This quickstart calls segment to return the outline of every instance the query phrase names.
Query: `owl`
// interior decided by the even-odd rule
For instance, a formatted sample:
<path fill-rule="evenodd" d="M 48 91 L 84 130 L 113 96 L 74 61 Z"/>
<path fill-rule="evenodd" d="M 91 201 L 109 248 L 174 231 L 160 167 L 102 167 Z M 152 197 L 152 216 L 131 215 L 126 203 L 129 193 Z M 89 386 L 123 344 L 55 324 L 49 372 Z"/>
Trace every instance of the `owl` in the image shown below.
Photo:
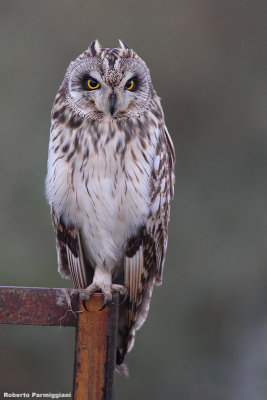
<path fill-rule="evenodd" d="M 46 180 L 46 193 L 50 208 L 56 239 L 58 270 L 62 277 L 72 279 L 74 287 L 79 289 L 88 299 L 93 292 L 101 291 L 104 295 L 104 304 L 111 300 L 113 292 L 127 293 L 127 300 L 120 305 L 119 316 L 116 370 L 125 376 L 129 373 L 123 357 L 133 348 L 136 332 L 145 321 L 148 313 L 153 286 L 161 284 L 167 244 L 170 201 L 173 197 L 175 153 L 171 138 L 165 125 L 161 103 L 152 84 L 150 73 L 144 61 L 121 40 L 119 48 L 102 48 L 96 39 L 68 68 L 53 105 L 51 117 L 51 128 L 48 157 L 48 170 Z"/>

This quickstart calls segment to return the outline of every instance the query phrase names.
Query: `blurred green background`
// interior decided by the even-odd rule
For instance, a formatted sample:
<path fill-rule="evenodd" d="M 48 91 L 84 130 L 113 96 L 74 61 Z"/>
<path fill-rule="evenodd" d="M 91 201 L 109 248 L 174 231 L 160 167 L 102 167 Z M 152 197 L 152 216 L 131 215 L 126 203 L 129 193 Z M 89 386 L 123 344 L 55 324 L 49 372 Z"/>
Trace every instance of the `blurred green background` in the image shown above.
<path fill-rule="evenodd" d="M 86 49 L 93 39 L 98 38 L 104 47 L 116 47 L 118 38 L 125 40 L 148 63 L 154 84 L 162 100 L 168 127 L 174 141 L 177 153 L 176 176 L 176 196 L 172 206 L 168 253 L 165 269 L 163 287 L 155 289 L 148 320 L 138 334 L 134 349 L 127 358 L 130 371 L 130 381 L 116 376 L 116 400 L 149 399 L 210 400 L 261 400 L 267 398 L 267 306 L 266 230 L 264 173 L 266 165 L 267 92 L 266 15 L 266 1 L 248 0 L 201 0 L 107 1 L 34 0 L 12 1 L 0 0 L 1 147 L 0 160 L 1 194 L 0 198 L 1 260 L 0 285 L 71 287 L 70 282 L 62 280 L 57 274 L 55 242 L 44 192 L 51 106 L 69 62 Z M 70 392 L 72 386 L 74 339 L 74 330 L 70 328 L 15 326 L 1 325 L 0 330 L 1 356 L 0 391 Z"/>

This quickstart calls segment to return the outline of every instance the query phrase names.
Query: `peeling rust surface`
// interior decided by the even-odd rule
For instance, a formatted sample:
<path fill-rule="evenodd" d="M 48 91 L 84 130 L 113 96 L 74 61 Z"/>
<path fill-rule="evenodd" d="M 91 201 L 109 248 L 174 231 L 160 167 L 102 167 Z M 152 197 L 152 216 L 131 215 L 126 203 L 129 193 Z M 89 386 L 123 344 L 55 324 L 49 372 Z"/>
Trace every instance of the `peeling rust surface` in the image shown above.
<path fill-rule="evenodd" d="M 78 291 L 73 289 L 25 287 L 4 287 L 0 287 L 0 324 L 13 324 L 63 326 L 77 326 L 77 315 L 76 313 L 79 309 L 79 295 Z"/>

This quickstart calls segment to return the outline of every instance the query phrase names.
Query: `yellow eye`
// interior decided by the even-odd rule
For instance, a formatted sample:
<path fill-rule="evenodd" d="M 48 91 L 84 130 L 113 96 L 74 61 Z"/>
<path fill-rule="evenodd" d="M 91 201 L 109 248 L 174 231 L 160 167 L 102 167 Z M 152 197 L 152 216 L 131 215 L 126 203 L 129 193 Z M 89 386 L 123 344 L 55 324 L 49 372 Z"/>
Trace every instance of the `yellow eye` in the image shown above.
<path fill-rule="evenodd" d="M 130 91 L 133 89 L 134 85 L 134 81 L 132 80 L 130 80 L 126 83 L 125 88 L 126 89 Z"/>
<path fill-rule="evenodd" d="M 91 78 L 87 80 L 87 86 L 90 90 L 94 90 L 99 88 L 100 86 L 99 82 L 95 79 Z"/>

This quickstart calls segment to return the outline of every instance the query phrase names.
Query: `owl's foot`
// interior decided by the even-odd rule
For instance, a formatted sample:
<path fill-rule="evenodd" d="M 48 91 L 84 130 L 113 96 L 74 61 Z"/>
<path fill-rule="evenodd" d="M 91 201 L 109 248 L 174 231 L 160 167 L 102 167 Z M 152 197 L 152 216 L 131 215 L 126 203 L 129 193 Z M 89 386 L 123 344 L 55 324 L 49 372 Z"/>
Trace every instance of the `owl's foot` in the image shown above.
<path fill-rule="evenodd" d="M 122 285 L 116 284 L 112 284 L 110 288 L 112 293 L 119 293 L 120 295 L 124 295 L 124 299 L 123 300 L 120 304 L 121 304 L 126 300 L 128 293 L 128 291 L 126 287 Z M 102 311 L 112 299 L 112 294 L 111 296 L 111 300 L 107 299 L 105 301 L 105 294 L 104 296 L 104 302 L 103 306 L 97 311 Z"/>
<path fill-rule="evenodd" d="M 93 282 L 93 283 L 88 286 L 88 287 L 81 291 L 82 302 L 84 307 L 87 311 L 89 311 L 86 306 L 86 301 L 87 299 L 88 301 L 93 293 L 101 291 L 104 295 L 104 304 L 102 308 L 99 310 L 102 310 L 108 303 L 112 301 L 112 295 L 111 286 L 103 283 L 104 284 L 100 283 Z"/>
<path fill-rule="evenodd" d="M 128 293 L 127 287 L 126 287 L 122 285 L 116 284 L 112 284 L 111 287 L 112 292 L 115 293 L 119 293 L 120 295 L 124 295 Z"/>
<path fill-rule="evenodd" d="M 99 283 L 94 282 L 91 284 L 85 289 L 81 291 L 82 301 L 84 308 L 88 311 L 85 301 L 90 299 L 90 298 L 93 293 L 101 291 L 104 295 L 104 302 L 103 306 L 98 310 L 101 311 L 106 307 L 108 303 L 112 301 L 112 293 L 119 293 L 120 295 L 124 295 L 126 299 L 128 291 L 126 287 L 121 285 L 115 284 L 110 285 Z"/>
<path fill-rule="evenodd" d="M 127 287 L 122 285 L 117 284 L 113 284 L 111 285 L 112 291 L 113 292 L 118 293 L 122 296 L 124 296 L 123 300 L 119 303 L 119 305 L 123 304 L 127 298 L 128 296 L 128 291 Z"/>

